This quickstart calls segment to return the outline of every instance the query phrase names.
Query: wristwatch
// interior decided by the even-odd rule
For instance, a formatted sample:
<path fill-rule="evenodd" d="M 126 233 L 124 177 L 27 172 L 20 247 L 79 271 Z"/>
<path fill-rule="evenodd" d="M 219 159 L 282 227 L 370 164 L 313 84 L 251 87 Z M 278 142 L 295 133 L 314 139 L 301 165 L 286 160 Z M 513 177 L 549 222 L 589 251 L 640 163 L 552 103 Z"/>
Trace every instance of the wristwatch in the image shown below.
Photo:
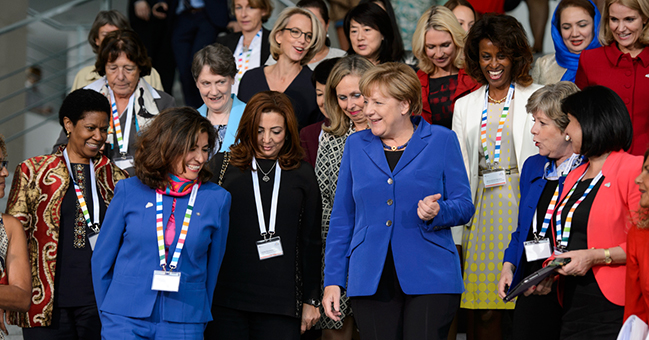
<path fill-rule="evenodd" d="M 607 248 L 605 250 L 604 248 L 604 253 L 605 257 L 604 262 L 606 265 L 610 265 L 612 263 L 612 259 L 610 254 L 610 250 Z"/>
<path fill-rule="evenodd" d="M 311 298 L 311 299 L 306 300 L 304 303 L 314 306 L 314 307 L 319 308 L 321 306 L 321 302 L 319 300 Z"/>

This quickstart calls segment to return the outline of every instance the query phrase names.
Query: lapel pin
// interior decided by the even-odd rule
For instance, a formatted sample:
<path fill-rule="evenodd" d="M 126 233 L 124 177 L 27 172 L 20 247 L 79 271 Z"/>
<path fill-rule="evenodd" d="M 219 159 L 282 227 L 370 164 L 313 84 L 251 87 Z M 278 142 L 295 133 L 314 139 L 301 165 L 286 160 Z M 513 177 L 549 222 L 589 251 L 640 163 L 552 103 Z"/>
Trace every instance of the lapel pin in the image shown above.
<path fill-rule="evenodd" d="M 149 202 L 148 202 L 145 207 L 145 208 L 149 208 L 153 206 L 153 203 Z"/>
<path fill-rule="evenodd" d="M 611 186 L 611 183 L 610 182 L 603 184 L 606 186 L 604 187 L 608 187 L 607 188 Z"/>
<path fill-rule="evenodd" d="M 646 74 L 645 77 L 649 78 L 649 74 Z"/>
<path fill-rule="evenodd" d="M 200 212 L 197 212 L 197 216 L 200 216 Z"/>

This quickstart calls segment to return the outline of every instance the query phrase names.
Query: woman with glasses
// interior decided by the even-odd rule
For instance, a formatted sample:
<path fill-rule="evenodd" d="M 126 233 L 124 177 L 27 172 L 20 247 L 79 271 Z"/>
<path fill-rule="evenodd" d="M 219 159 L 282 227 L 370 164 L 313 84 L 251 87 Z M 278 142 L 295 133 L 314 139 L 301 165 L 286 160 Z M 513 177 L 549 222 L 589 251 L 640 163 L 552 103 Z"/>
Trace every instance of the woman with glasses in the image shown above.
<path fill-rule="evenodd" d="M 311 11 L 297 7 L 291 7 L 284 10 L 279 16 L 270 34 L 270 48 L 272 57 L 276 60 L 277 64 L 256 68 L 248 71 L 241 80 L 238 96 L 242 101 L 247 102 L 258 92 L 271 90 L 286 94 L 289 98 L 294 109 L 299 129 L 322 119 L 317 108 L 314 85 L 310 81 L 312 71 L 306 66 L 313 57 L 322 47 L 325 41 L 325 32 L 317 18 Z"/>

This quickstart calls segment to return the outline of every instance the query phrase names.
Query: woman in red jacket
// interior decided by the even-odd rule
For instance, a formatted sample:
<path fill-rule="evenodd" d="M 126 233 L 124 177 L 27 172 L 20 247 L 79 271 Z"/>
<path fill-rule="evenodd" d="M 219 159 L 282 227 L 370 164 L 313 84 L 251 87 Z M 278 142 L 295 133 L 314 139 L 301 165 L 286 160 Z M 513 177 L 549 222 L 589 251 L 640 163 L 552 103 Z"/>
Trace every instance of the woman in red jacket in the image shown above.
<path fill-rule="evenodd" d="M 642 155 L 649 145 L 649 100 L 646 94 L 649 92 L 649 16 L 649 4 L 644 0 L 607 0 L 602 13 L 602 24 L 600 28 L 599 39 L 602 47 L 584 51 L 581 54 L 575 81 L 576 85 L 582 89 L 592 85 L 605 85 L 614 91 L 621 97 L 629 112 L 633 127 L 633 142 L 629 151 L 633 155 Z"/>

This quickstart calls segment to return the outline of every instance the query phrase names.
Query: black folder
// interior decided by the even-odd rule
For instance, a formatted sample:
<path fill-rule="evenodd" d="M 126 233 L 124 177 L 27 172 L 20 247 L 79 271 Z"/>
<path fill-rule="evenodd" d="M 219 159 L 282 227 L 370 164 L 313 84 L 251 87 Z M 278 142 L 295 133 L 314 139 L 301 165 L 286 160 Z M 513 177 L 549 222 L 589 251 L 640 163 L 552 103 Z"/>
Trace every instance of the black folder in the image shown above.
<path fill-rule="evenodd" d="M 503 300 L 506 302 L 508 302 L 527 291 L 531 287 L 537 285 L 547 277 L 554 273 L 555 270 L 569 263 L 571 259 L 569 258 L 557 258 L 552 261 L 545 267 L 533 273 L 527 277 L 522 280 L 519 284 L 509 291 L 507 295 Z"/>

